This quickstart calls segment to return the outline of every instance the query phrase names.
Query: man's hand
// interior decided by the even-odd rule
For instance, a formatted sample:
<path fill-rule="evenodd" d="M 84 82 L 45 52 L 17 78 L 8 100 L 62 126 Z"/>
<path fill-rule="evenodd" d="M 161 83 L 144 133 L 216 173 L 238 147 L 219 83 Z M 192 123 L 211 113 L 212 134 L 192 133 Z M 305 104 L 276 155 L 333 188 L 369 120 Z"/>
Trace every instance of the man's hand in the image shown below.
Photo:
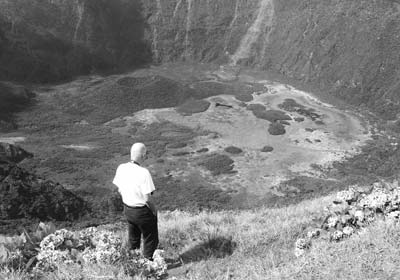
<path fill-rule="evenodd" d="M 153 203 L 151 201 L 147 201 L 147 203 L 146 203 L 149 208 L 153 214 L 157 217 L 157 210 Z"/>

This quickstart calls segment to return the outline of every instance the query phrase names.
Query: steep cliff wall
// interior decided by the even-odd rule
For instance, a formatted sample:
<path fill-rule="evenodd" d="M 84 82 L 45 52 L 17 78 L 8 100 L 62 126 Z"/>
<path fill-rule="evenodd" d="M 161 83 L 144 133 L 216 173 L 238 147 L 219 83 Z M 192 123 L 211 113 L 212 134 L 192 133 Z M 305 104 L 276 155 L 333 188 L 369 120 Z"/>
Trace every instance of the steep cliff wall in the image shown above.
<path fill-rule="evenodd" d="M 0 79 L 23 81 L 44 82 L 57 81 L 96 71 L 130 68 L 142 66 L 151 61 L 151 50 L 144 37 L 144 31 L 146 23 L 141 14 L 142 8 L 140 1 L 116 0 L 110 1 L 102 0 L 0 0 Z"/>
<path fill-rule="evenodd" d="M 103 69 L 117 69 L 140 66 L 147 62 L 160 62 L 182 60 L 244 65 L 277 72 L 293 78 L 315 83 L 332 94 L 355 104 L 364 104 L 386 118 L 395 118 L 400 105 L 400 69 L 400 0 L 334 0 L 330 1 L 308 0 L 90 0 L 0 0 L 0 79 L 11 79 L 35 81 L 53 81 L 61 78 Z"/>
<path fill-rule="evenodd" d="M 383 0 L 376 1 L 360 0 L 309 1 L 295 0 L 260 0 L 256 1 L 238 0 L 205 1 L 201 0 L 171 0 L 167 1 L 153 0 L 143 2 L 152 36 L 152 46 L 155 59 L 159 61 L 185 59 L 245 65 L 275 71 L 290 77 L 316 83 L 324 89 L 354 104 L 365 104 L 386 118 L 394 118 L 399 108 L 400 94 L 399 70 L 400 54 L 400 4 L 395 1 Z"/>

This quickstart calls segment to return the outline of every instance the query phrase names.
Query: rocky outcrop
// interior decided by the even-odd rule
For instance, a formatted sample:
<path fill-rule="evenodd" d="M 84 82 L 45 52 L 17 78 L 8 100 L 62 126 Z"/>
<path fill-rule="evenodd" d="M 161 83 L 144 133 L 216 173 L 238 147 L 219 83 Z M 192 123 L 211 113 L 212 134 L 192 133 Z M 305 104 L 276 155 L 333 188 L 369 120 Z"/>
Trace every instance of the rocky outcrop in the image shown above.
<path fill-rule="evenodd" d="M 24 218 L 38 218 L 42 220 L 56 219 L 57 220 L 68 220 L 75 219 L 85 214 L 86 208 L 85 202 L 80 198 L 71 192 L 65 189 L 59 184 L 53 182 L 39 177 L 14 164 L 26 158 L 32 157 L 31 154 L 20 148 L 12 145 L 1 143 L 0 148 L 0 219 L 4 220 Z"/>
<path fill-rule="evenodd" d="M 22 110 L 32 105 L 34 101 L 35 94 L 27 88 L 23 86 L 12 84 L 14 83 L 4 82 L 0 81 L 0 131 L 4 131 L 12 129 L 16 127 L 13 114 Z"/>
<path fill-rule="evenodd" d="M 59 184 L 38 177 L 17 166 L 10 164 L 0 163 L 0 200 L 2 201 L 0 209 L 0 219 L 37 218 L 43 220 L 55 219 L 56 220 L 70 220 L 78 218 L 84 214 L 86 206 L 83 200 L 71 192 L 65 189 Z"/>
<path fill-rule="evenodd" d="M 9 80 L 44 82 L 57 81 L 70 78 L 82 74 L 86 74 L 96 71 L 105 71 L 132 68 L 143 65 L 151 60 L 150 46 L 144 38 L 146 22 L 142 15 L 141 1 L 135 0 L 117 0 L 113 1 L 99 0 L 67 0 L 23 1 L 6 0 L 0 2 L 0 79 Z"/>
<path fill-rule="evenodd" d="M 400 215 L 400 188 L 397 181 L 393 183 L 379 182 L 369 186 L 353 186 L 346 190 L 339 192 L 336 196 L 331 205 L 325 208 L 326 214 L 321 226 L 322 227 L 309 230 L 305 237 L 297 240 L 295 246 L 295 253 L 298 257 L 304 254 L 306 249 L 310 248 L 313 239 L 320 237 L 326 238 L 332 241 L 338 241 L 350 236 L 378 219 L 384 219 L 390 222 L 395 221 L 399 221 Z"/>
<path fill-rule="evenodd" d="M 17 146 L 12 145 L 7 143 L 4 143 L 0 142 L 0 162 L 5 162 L 9 161 L 14 163 L 18 163 L 25 159 L 26 158 L 30 158 L 34 156 L 32 154 Z"/>
<path fill-rule="evenodd" d="M 400 105 L 399 90 L 400 39 L 392 35 L 400 32 L 400 4 L 394 1 L 369 1 L 365 0 L 349 1 L 338 0 L 326 2 L 314 0 L 306 2 L 302 1 L 262 0 L 257 1 L 235 0 L 204 1 L 196 0 L 177 0 L 161 1 L 153 0 L 144 2 L 144 11 L 149 23 L 154 59 L 158 61 L 167 61 L 181 59 L 244 65 L 278 72 L 292 78 L 314 83 L 332 94 L 355 104 L 364 104 L 387 118 L 395 118 Z"/>

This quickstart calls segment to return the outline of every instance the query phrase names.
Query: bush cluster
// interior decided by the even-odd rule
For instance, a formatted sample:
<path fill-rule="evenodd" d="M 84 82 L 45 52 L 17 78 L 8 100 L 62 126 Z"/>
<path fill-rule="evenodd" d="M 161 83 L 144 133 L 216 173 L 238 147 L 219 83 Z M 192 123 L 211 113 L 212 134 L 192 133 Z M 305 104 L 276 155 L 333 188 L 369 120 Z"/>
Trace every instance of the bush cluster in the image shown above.
<path fill-rule="evenodd" d="M 304 254 L 305 250 L 311 246 L 312 239 L 321 236 L 323 236 L 331 241 L 339 241 L 344 238 L 350 236 L 362 228 L 368 225 L 379 218 L 394 221 L 400 219 L 400 188 L 397 182 L 391 183 L 379 182 L 372 185 L 362 186 L 355 185 L 346 190 L 339 192 L 331 205 L 325 208 L 326 215 L 320 228 L 313 229 L 307 232 L 306 236 L 297 240 L 295 246 L 295 254 L 298 256 Z"/>

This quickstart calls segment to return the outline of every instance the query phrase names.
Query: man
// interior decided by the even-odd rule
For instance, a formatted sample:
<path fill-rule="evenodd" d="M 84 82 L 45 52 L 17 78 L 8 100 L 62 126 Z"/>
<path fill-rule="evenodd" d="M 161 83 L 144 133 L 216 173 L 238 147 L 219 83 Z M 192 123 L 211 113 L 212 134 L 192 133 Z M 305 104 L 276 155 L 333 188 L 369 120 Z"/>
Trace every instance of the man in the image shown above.
<path fill-rule="evenodd" d="M 131 161 L 120 165 L 117 169 L 113 183 L 117 186 L 122 198 L 124 206 L 124 212 L 128 222 L 129 245 L 131 250 L 140 249 L 141 237 L 143 235 L 143 254 L 145 258 L 152 260 L 153 254 L 159 242 L 158 238 L 157 215 L 156 210 L 153 204 L 149 199 L 155 190 L 151 175 L 147 169 L 140 166 L 146 157 L 147 152 L 144 143 L 134 143 L 131 148 Z"/>

